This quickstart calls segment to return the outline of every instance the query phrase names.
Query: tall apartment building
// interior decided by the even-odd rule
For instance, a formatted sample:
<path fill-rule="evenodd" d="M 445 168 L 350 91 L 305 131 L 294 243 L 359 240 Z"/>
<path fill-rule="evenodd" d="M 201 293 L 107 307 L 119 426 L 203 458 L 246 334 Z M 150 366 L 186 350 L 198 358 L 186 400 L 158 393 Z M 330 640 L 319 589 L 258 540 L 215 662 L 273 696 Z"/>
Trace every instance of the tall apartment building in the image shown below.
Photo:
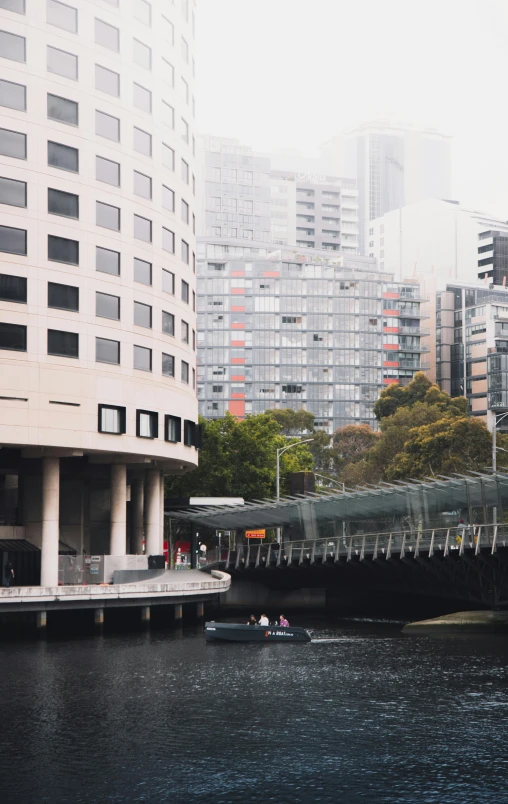
<path fill-rule="evenodd" d="M 121 554 L 141 552 L 144 535 L 147 553 L 162 553 L 163 473 L 182 472 L 197 466 L 197 410 L 194 349 L 195 313 L 193 154 L 193 111 L 194 0 L 75 1 L 7 0 L 0 3 L 0 271 L 0 535 L 17 525 L 16 534 L 42 548 L 42 585 L 57 586 L 59 540 L 80 552 Z"/>
<path fill-rule="evenodd" d="M 419 130 L 408 126 L 381 121 L 371 121 L 346 131 L 324 144 L 321 151 L 323 168 L 332 174 L 353 178 L 357 183 L 359 199 L 360 253 L 368 254 L 368 232 L 371 221 L 393 210 L 426 198 L 451 198 L 451 151 L 450 138 L 433 130 Z"/>
<path fill-rule="evenodd" d="M 270 174 L 271 199 L 270 208 L 272 242 L 281 245 L 294 245 L 305 248 L 315 248 L 321 250 L 356 254 L 358 250 L 358 194 L 355 181 L 311 173 L 297 173 L 290 171 L 272 170 Z"/>
<path fill-rule="evenodd" d="M 478 235 L 477 252 L 477 268 L 479 278 L 489 280 L 491 284 L 498 286 L 506 286 L 508 283 L 508 223 L 497 222 L 497 226 L 492 222 L 492 228 L 482 231 Z"/>
<path fill-rule="evenodd" d="M 389 212 L 369 223 L 367 253 L 378 260 L 381 269 L 394 272 L 396 276 L 422 276 L 431 274 L 438 278 L 468 282 L 477 282 L 479 269 L 485 264 L 486 270 L 493 269 L 494 261 L 486 259 L 483 264 L 482 257 L 491 257 L 491 250 L 486 247 L 495 243 L 490 232 L 482 235 L 487 245 L 478 242 L 479 234 L 487 229 L 498 228 L 498 237 L 504 230 L 508 244 L 508 224 L 485 213 L 464 207 L 455 202 L 436 199 L 426 199 Z M 508 263 L 505 257 L 505 270 Z"/>
<path fill-rule="evenodd" d="M 198 355 L 199 371 L 198 394 L 201 414 L 207 417 L 222 417 L 227 410 L 239 417 L 277 407 L 304 408 L 314 413 L 316 426 L 330 433 L 348 424 L 365 422 L 376 427 L 373 406 L 384 386 L 397 381 L 407 383 L 422 366 L 421 298 L 418 282 L 396 282 L 390 274 L 379 273 L 374 260 L 346 254 L 333 257 L 325 252 L 285 249 L 270 254 L 270 249 L 201 242 L 198 253 Z"/>

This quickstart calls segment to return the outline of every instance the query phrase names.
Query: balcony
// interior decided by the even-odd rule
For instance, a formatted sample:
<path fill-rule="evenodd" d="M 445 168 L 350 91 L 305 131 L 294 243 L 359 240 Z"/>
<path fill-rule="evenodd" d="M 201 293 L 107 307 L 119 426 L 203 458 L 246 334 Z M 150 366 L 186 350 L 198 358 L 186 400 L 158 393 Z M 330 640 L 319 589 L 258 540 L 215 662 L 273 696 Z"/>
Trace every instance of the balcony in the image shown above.
<path fill-rule="evenodd" d="M 415 335 L 423 337 L 430 335 L 430 330 L 412 326 L 399 326 L 399 334 L 404 335 Z"/>

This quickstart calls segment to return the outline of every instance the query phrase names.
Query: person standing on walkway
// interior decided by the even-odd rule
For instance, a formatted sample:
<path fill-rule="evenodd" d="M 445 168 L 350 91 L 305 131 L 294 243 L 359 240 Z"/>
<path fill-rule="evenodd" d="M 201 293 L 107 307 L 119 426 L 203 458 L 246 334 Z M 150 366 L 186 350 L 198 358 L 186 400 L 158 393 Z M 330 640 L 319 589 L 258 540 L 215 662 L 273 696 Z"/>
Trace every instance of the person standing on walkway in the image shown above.
<path fill-rule="evenodd" d="M 10 587 L 12 582 L 14 579 L 14 569 L 12 563 L 8 560 L 4 567 L 4 586 L 8 588 Z"/>

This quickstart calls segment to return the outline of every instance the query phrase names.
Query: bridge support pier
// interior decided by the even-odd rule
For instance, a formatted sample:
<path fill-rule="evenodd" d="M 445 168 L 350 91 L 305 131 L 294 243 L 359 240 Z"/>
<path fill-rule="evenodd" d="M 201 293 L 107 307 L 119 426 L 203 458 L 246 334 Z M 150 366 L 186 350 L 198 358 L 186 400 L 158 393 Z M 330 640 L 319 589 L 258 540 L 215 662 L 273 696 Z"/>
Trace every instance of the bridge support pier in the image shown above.
<path fill-rule="evenodd" d="M 104 623 L 104 608 L 94 609 L 94 621 L 95 625 L 101 627 Z"/>
<path fill-rule="evenodd" d="M 175 624 L 180 625 L 182 624 L 183 610 L 182 604 L 176 604 L 174 607 L 174 612 Z"/>
<path fill-rule="evenodd" d="M 150 606 L 144 606 L 142 607 L 141 608 L 141 622 L 148 625 L 150 622 L 151 611 Z"/>
<path fill-rule="evenodd" d="M 44 631 L 47 626 L 47 611 L 40 611 L 36 613 L 36 629 L 39 631 Z"/>
<path fill-rule="evenodd" d="M 204 617 L 204 603 L 199 601 L 196 605 L 196 614 L 198 619 L 203 619 Z"/>

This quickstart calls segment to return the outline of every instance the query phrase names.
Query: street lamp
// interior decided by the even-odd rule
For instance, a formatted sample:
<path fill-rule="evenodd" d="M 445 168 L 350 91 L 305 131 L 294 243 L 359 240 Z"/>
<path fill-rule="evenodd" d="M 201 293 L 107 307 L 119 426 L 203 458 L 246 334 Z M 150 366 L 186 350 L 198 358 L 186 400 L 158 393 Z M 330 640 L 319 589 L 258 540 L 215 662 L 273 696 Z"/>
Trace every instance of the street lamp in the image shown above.
<path fill-rule="evenodd" d="M 286 451 L 301 444 L 308 443 L 315 440 L 313 438 L 302 440 L 292 443 L 282 448 L 278 448 L 276 451 L 276 499 L 278 503 L 280 500 L 280 456 Z M 277 536 L 278 544 L 281 545 L 280 534 L 280 527 L 277 527 Z"/>

